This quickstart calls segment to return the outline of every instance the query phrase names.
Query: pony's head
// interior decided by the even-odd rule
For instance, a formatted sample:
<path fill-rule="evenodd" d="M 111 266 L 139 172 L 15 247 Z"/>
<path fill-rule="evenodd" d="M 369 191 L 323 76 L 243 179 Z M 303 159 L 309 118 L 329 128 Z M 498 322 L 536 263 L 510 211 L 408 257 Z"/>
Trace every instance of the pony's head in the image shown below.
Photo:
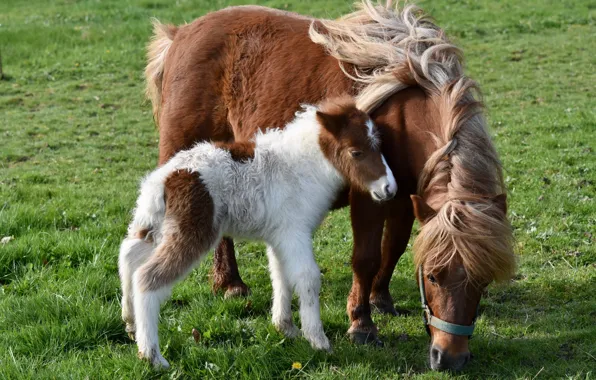
<path fill-rule="evenodd" d="M 516 265 L 512 245 L 512 231 L 506 215 L 507 204 L 500 163 L 497 154 L 486 130 L 481 104 L 473 97 L 474 82 L 466 78 L 461 78 L 432 95 L 433 101 L 428 103 L 441 125 L 435 139 L 439 147 L 426 161 L 418 183 L 418 195 L 411 195 L 414 214 L 422 226 L 414 244 L 414 258 L 427 330 L 431 338 L 430 363 L 433 369 L 460 370 L 470 358 L 468 342 L 473 332 L 479 303 L 485 288 L 493 281 L 505 281 L 513 275 Z"/>
<path fill-rule="evenodd" d="M 368 192 L 375 201 L 385 201 L 393 198 L 397 191 L 397 185 L 393 174 L 380 150 L 380 138 L 375 125 L 366 113 L 356 108 L 353 98 L 346 96 L 326 100 L 319 105 L 316 115 L 317 120 L 322 127 L 319 138 L 321 149 L 326 157 L 345 178 L 353 188 L 361 191 Z"/>
<path fill-rule="evenodd" d="M 439 370 L 445 369 L 459 370 L 467 363 L 470 357 L 468 341 L 474 330 L 475 321 L 478 315 L 478 306 L 484 290 L 490 282 L 509 279 L 514 269 L 514 261 L 511 249 L 511 233 L 506 217 L 506 196 L 502 194 L 492 198 L 472 200 L 449 200 L 437 210 L 433 209 L 424 199 L 416 195 L 411 196 L 415 215 L 423 227 L 415 242 L 415 262 L 417 270 L 417 279 L 420 289 L 426 327 L 431 340 L 430 355 L 431 368 Z"/>

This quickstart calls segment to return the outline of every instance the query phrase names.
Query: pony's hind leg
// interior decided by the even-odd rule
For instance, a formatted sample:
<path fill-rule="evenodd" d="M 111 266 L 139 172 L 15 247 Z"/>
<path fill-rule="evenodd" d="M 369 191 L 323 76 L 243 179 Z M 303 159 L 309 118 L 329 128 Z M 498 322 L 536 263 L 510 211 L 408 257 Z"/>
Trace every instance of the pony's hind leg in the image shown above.
<path fill-rule="evenodd" d="M 135 329 L 132 281 L 132 277 L 134 273 L 150 256 L 153 250 L 153 243 L 145 240 L 139 233 L 135 233 L 135 235 L 127 238 L 121 243 L 119 258 L 119 273 L 121 281 L 122 293 L 122 318 L 126 325 L 126 331 L 133 340 L 136 327 Z"/>
<path fill-rule="evenodd" d="M 272 321 L 277 330 L 281 332 L 286 336 L 292 338 L 300 334 L 300 330 L 295 326 L 292 320 L 291 304 L 292 296 L 292 290 L 287 275 L 285 274 L 283 265 L 279 260 L 272 247 L 267 246 L 267 254 L 269 262 L 269 267 L 273 290 Z"/>
<path fill-rule="evenodd" d="M 303 234 L 293 231 L 289 236 L 293 235 L 297 238 L 286 241 L 274 250 L 283 266 L 282 271 L 286 274 L 290 285 L 299 296 L 300 306 L 301 329 L 303 335 L 311 344 L 312 348 L 330 351 L 331 349 L 330 343 L 324 332 L 320 315 L 319 295 L 321 284 L 321 277 L 320 270 L 314 259 L 310 238 L 310 234 Z"/>
<path fill-rule="evenodd" d="M 246 296 L 250 293 L 250 289 L 243 281 L 239 273 L 235 255 L 233 238 L 228 237 L 224 237 L 214 251 L 213 264 L 211 272 L 212 278 L 212 288 L 215 293 L 220 289 L 225 291 L 224 297 L 227 298 Z"/>

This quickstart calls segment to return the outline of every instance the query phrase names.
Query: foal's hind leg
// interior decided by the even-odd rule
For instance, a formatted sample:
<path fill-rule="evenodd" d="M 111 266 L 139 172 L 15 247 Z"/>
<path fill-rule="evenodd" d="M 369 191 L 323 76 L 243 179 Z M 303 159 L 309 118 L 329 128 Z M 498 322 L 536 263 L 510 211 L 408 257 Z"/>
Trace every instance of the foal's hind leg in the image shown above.
<path fill-rule="evenodd" d="M 139 352 L 139 357 L 149 359 L 155 367 L 169 367 L 168 363 L 161 355 L 158 342 L 158 321 L 160 305 L 169 295 L 175 282 L 181 279 L 191 270 L 193 265 L 219 241 L 220 235 L 214 224 L 214 205 L 208 191 L 196 173 L 180 170 L 169 175 L 165 182 L 166 214 L 161 230 L 163 237 L 161 242 L 150 259 L 137 270 L 133 276 L 134 305 L 136 326 L 136 335 Z"/>
<path fill-rule="evenodd" d="M 161 244 L 157 247 L 154 255 L 133 274 L 134 303 L 136 326 L 136 337 L 140 358 L 148 359 L 156 367 L 169 367 L 168 363 L 160 353 L 158 335 L 158 324 L 160 305 L 168 298 L 175 283 L 183 278 L 192 269 L 194 264 L 201 258 L 214 246 L 217 241 L 215 237 L 200 242 L 195 238 L 188 236 L 184 230 L 174 227 L 176 231 L 169 234 L 165 234 Z"/>
<path fill-rule="evenodd" d="M 152 253 L 153 249 L 153 243 L 144 240 L 141 236 L 133 236 L 125 239 L 121 244 L 119 258 L 119 271 L 122 289 L 122 318 L 126 325 L 126 331 L 132 339 L 136 329 L 134 319 L 134 309 L 132 293 L 132 278 L 133 274 L 149 257 Z"/>
<path fill-rule="evenodd" d="M 292 320 L 291 304 L 292 298 L 292 289 L 287 276 L 284 270 L 285 269 L 272 247 L 267 246 L 267 254 L 269 261 L 269 267 L 273 290 L 272 321 L 277 330 L 281 332 L 286 336 L 292 338 L 300 334 L 300 330 L 295 326 Z"/>

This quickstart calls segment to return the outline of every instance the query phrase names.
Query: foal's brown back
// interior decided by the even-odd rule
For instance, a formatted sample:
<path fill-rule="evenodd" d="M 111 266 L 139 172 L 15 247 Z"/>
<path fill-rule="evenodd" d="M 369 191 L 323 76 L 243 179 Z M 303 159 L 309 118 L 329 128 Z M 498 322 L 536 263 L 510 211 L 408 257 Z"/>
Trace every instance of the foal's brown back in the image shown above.
<path fill-rule="evenodd" d="M 322 48 L 306 38 L 311 19 L 290 13 L 253 6 L 247 6 L 223 10 L 209 14 L 177 30 L 166 59 L 163 76 L 161 110 L 158 121 L 160 132 L 160 163 L 164 162 L 179 150 L 187 148 L 197 141 L 208 139 L 218 141 L 247 140 L 258 128 L 280 127 L 290 121 L 301 103 L 315 103 L 323 98 L 356 91 L 353 82 L 338 68 L 338 61 L 326 54 Z"/>

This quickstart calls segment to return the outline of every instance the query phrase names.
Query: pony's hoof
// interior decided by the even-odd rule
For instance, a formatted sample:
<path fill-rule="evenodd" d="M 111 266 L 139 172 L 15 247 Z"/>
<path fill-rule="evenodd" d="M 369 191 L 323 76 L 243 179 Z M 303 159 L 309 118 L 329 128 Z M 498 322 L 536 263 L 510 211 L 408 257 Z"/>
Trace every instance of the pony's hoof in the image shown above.
<path fill-rule="evenodd" d="M 348 333 L 350 339 L 353 343 L 361 345 L 368 344 L 378 347 L 383 347 L 384 343 L 380 340 L 375 332 L 367 331 L 352 331 Z"/>
<path fill-rule="evenodd" d="M 387 314 L 395 316 L 399 316 L 400 314 L 395 308 L 392 304 L 388 303 L 390 304 L 379 302 L 375 302 L 371 300 L 371 304 L 374 308 L 374 310 L 382 314 Z"/>
<path fill-rule="evenodd" d="M 233 285 L 229 285 L 224 295 L 225 299 L 241 297 L 245 297 L 249 295 L 250 294 L 250 290 L 247 285 L 243 284 L 245 283 L 241 283 L 239 284 Z"/>
<path fill-rule="evenodd" d="M 370 298 L 370 303 L 374 308 L 374 310 L 378 312 L 383 314 L 387 314 L 395 316 L 406 316 L 410 314 L 409 310 L 399 308 L 395 308 L 393 304 L 391 299 L 385 299 L 380 297 Z"/>

